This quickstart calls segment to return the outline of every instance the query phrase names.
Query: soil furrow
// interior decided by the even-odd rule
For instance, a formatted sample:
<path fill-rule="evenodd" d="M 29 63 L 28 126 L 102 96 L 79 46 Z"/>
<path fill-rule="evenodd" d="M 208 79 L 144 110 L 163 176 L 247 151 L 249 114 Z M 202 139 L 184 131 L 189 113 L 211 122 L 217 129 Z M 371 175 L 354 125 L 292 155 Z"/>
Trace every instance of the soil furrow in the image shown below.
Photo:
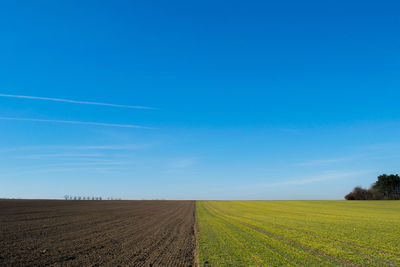
<path fill-rule="evenodd" d="M 45 265 L 58 266 L 194 266 L 195 240 L 194 232 L 195 222 L 195 201 L 67 201 L 45 200 L 0 200 L 0 266 L 41 266 Z"/>

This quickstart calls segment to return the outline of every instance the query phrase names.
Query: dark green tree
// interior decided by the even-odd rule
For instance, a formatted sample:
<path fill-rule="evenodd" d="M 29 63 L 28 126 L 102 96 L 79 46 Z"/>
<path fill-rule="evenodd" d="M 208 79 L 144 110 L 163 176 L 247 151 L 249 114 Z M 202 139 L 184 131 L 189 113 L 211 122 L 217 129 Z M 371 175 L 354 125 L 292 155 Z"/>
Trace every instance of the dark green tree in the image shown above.
<path fill-rule="evenodd" d="M 345 196 L 345 200 L 373 200 L 371 199 L 378 200 L 400 200 L 400 178 L 398 174 L 394 175 L 394 174 L 387 175 L 383 174 L 378 176 L 378 180 L 367 190 L 360 187 L 355 187 L 352 192 L 351 192 Z"/>
<path fill-rule="evenodd" d="M 384 174 L 379 176 L 378 175 L 378 179 L 376 183 L 372 185 L 372 190 L 376 191 L 376 195 L 381 199 L 392 200 L 399 200 L 400 198 L 400 178 L 398 174 L 394 175 L 395 174 L 388 175 Z"/>

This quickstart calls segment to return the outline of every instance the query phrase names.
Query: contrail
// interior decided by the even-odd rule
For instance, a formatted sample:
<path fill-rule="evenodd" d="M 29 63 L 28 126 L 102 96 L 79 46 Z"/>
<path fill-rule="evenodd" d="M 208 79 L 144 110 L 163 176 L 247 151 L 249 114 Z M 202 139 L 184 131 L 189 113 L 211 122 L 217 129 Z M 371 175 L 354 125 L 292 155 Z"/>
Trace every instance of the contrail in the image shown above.
<path fill-rule="evenodd" d="M 47 101 L 62 102 L 78 104 L 94 105 L 103 106 L 104 106 L 133 109 L 143 109 L 154 110 L 157 109 L 152 107 L 138 106 L 124 105 L 105 103 L 96 102 L 82 101 L 72 100 L 66 99 L 54 98 L 44 97 L 30 96 L 18 95 L 0 94 L 0 97 L 18 98 L 25 99 L 42 100 Z"/>
<path fill-rule="evenodd" d="M 116 124 L 106 123 L 94 122 L 76 121 L 56 120 L 37 119 L 31 118 L 22 118 L 4 117 L 0 117 L 0 120 L 24 121 L 41 122 L 57 123 L 72 124 L 86 125 L 99 126 L 111 127 L 128 128 L 150 129 L 154 130 L 155 128 L 143 126 L 126 124 Z"/>

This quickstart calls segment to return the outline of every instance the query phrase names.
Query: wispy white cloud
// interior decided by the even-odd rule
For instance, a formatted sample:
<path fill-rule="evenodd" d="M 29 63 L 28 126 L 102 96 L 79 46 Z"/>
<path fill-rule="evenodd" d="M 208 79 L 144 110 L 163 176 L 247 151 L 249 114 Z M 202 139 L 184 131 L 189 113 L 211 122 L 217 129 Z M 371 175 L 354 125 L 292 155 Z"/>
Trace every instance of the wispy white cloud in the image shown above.
<path fill-rule="evenodd" d="M 0 94 L 0 97 L 17 98 L 23 99 L 40 100 L 46 101 L 61 102 L 90 105 L 104 106 L 121 108 L 136 109 L 144 109 L 153 110 L 157 108 L 143 106 L 123 105 L 117 104 L 103 103 L 99 102 L 81 101 L 66 99 L 54 98 L 46 97 L 32 96 L 18 95 L 4 94 Z"/>
<path fill-rule="evenodd" d="M 58 154 L 52 153 L 54 154 L 32 154 L 28 155 L 16 156 L 13 158 L 20 159 L 44 159 L 48 158 L 55 159 L 66 159 L 64 158 L 74 159 L 76 158 L 81 160 L 83 158 L 97 158 L 102 156 L 102 154 L 95 153 L 87 154 L 72 154 L 68 153 Z"/>
<path fill-rule="evenodd" d="M 86 161 L 74 162 L 66 162 L 53 164 L 49 164 L 41 167 L 47 168 L 62 167 L 79 166 L 83 166 L 87 167 L 92 166 L 111 166 L 115 165 L 126 166 L 128 167 L 133 165 L 137 163 L 133 161 L 127 161 L 109 160 L 93 160 L 95 161 L 84 162 Z"/>
<path fill-rule="evenodd" d="M 69 166 L 65 168 L 46 168 L 34 169 L 22 171 L 7 173 L 3 173 L 2 176 L 7 178 L 23 176 L 25 177 L 28 176 L 34 176 L 35 174 L 54 173 L 58 174 L 67 173 L 71 173 L 75 172 L 78 173 L 84 171 L 96 172 L 100 172 L 101 174 L 108 173 L 123 172 L 124 174 L 127 170 L 127 168 L 122 166 L 101 166 L 93 165 L 81 166 L 77 165 L 77 167 L 71 166 Z"/>
<path fill-rule="evenodd" d="M 325 181 L 334 180 L 350 177 L 355 177 L 366 174 L 371 173 L 371 171 L 364 170 L 362 171 L 356 171 L 340 172 L 326 173 L 309 177 L 304 177 L 296 179 L 266 184 L 263 185 L 263 187 L 283 186 L 298 185 L 317 183 Z"/>
<path fill-rule="evenodd" d="M 147 148 L 151 146 L 153 144 L 131 144 L 127 145 L 49 145 L 29 146 L 25 146 L 11 147 L 3 149 L 0 150 L 0 152 L 26 151 L 27 150 L 67 150 L 65 151 L 72 150 L 72 151 L 79 150 L 95 150 L 93 151 L 100 150 L 98 151 L 105 150 L 138 150 Z"/>
<path fill-rule="evenodd" d="M 134 150 L 146 148 L 150 147 L 152 144 L 133 144 L 129 145 L 103 145 L 75 146 L 57 146 L 55 147 L 67 149 L 88 150 Z"/>
<path fill-rule="evenodd" d="M 322 159 L 310 160 L 306 161 L 295 164 L 297 166 L 312 166 L 330 164 L 342 162 L 350 161 L 354 159 L 354 157 L 343 157 L 341 158 Z"/>
<path fill-rule="evenodd" d="M 126 124 L 113 124 L 109 123 L 93 122 L 78 121 L 60 120 L 49 120 L 45 119 L 27 118 L 4 117 L 0 117 L 0 120 L 21 121 L 42 122 L 49 123 L 53 123 L 74 124 L 80 125 L 97 126 L 111 127 L 126 128 L 132 128 L 145 129 L 149 129 L 153 130 L 158 128 L 147 127 L 145 126 Z"/>
<path fill-rule="evenodd" d="M 397 150 L 400 148 L 400 144 L 398 143 L 393 142 L 391 143 L 378 143 L 365 146 L 363 147 L 366 149 L 370 151 L 382 151 L 393 150 Z"/>
<path fill-rule="evenodd" d="M 174 161 L 170 164 L 170 168 L 175 169 L 182 169 L 187 168 L 191 166 L 195 163 L 195 159 L 191 158 L 187 158 L 183 159 L 179 159 Z"/>
<path fill-rule="evenodd" d="M 278 128 L 279 131 L 280 129 L 280 131 L 292 134 L 299 134 L 302 132 L 298 129 L 292 128 Z"/>
<path fill-rule="evenodd" d="M 170 174 L 182 174 L 184 173 L 197 162 L 195 158 L 182 158 L 180 159 L 174 159 L 169 162 L 167 166 L 167 169 L 163 172 Z"/>

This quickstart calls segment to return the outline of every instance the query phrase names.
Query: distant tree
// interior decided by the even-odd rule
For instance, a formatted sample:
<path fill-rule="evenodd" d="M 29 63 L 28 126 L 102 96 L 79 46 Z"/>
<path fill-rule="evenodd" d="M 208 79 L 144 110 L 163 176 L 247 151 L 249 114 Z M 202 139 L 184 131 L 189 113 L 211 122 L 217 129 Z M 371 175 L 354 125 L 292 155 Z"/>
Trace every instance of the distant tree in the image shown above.
<path fill-rule="evenodd" d="M 64 197 L 66 201 L 67 200 L 69 199 L 69 195 L 65 195 Z"/>
<path fill-rule="evenodd" d="M 77 200 L 77 198 L 78 197 L 74 196 L 74 200 Z"/>
<path fill-rule="evenodd" d="M 397 173 L 396 175 L 392 174 L 388 175 L 385 174 L 378 176 L 378 180 L 367 190 L 360 187 L 355 187 L 352 192 L 346 195 L 345 198 L 347 200 L 400 200 L 400 178 Z"/>
<path fill-rule="evenodd" d="M 354 195 L 351 191 L 349 194 L 345 195 L 345 199 L 348 200 L 356 200 Z"/>
<path fill-rule="evenodd" d="M 395 174 L 391 174 L 389 175 L 384 174 L 379 176 L 377 182 L 372 185 L 372 188 L 377 192 L 376 194 L 382 198 L 380 199 L 393 200 L 399 200 L 400 198 L 400 178 L 398 174 L 394 175 Z"/>
<path fill-rule="evenodd" d="M 355 187 L 352 192 L 345 196 L 345 199 L 348 200 L 371 200 L 373 199 L 373 195 L 371 191 L 367 189 L 364 189 L 358 186 L 359 187 Z"/>

